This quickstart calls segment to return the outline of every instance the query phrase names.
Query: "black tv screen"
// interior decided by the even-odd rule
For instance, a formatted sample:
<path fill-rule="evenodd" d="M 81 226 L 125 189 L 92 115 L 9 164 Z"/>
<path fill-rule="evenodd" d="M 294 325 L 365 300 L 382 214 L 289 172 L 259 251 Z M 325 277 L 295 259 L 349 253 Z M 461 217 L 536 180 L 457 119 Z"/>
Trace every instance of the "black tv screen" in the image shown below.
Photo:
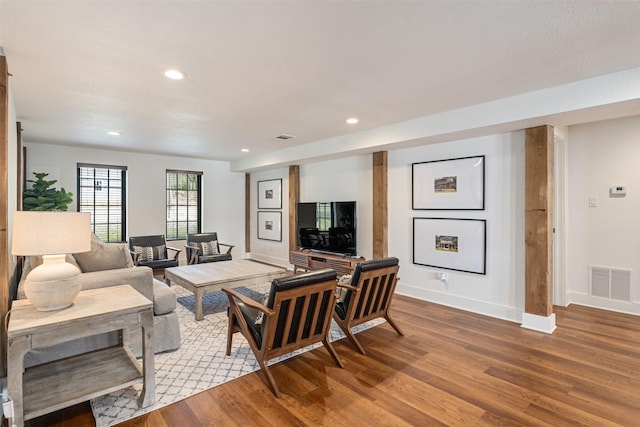
<path fill-rule="evenodd" d="M 356 202 L 351 200 L 346 202 L 302 202 L 297 205 L 298 246 L 302 249 L 306 249 L 352 256 L 357 255 L 356 222 Z"/>

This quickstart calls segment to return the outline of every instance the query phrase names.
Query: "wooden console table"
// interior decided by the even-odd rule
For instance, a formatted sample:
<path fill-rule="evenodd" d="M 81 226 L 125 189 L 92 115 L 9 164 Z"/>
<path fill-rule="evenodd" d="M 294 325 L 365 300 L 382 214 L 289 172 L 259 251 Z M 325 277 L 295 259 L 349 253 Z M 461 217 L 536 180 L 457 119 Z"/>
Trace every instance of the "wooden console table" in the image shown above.
<path fill-rule="evenodd" d="M 351 274 L 356 264 L 365 261 L 365 258 L 327 254 L 305 250 L 298 251 L 290 251 L 289 261 L 294 267 L 294 275 L 298 268 L 306 270 L 317 270 L 327 268 L 333 268 L 339 275 Z"/>
<path fill-rule="evenodd" d="M 155 402 L 154 350 L 153 303 L 128 285 L 81 291 L 71 307 L 62 310 L 45 312 L 38 311 L 26 300 L 13 301 L 8 328 L 8 393 L 14 403 L 14 424 L 19 427 L 27 420 L 70 406 L 142 381 L 143 387 L 137 403 L 143 408 Z M 70 340 L 120 330 L 121 340 L 120 345 L 75 356 L 24 369 L 24 355 L 31 350 L 43 348 Z M 143 327 L 143 360 L 142 367 L 128 347 L 129 328 Z"/>

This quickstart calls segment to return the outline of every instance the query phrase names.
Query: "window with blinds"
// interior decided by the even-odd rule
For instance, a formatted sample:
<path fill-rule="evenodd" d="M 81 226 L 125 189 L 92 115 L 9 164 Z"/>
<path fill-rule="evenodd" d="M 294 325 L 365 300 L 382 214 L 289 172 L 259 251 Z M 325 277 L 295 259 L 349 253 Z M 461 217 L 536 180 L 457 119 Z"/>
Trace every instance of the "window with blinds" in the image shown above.
<path fill-rule="evenodd" d="M 166 239 L 186 239 L 187 234 L 192 233 L 199 233 L 201 230 L 201 182 L 202 172 L 184 171 L 166 170 Z"/>
<path fill-rule="evenodd" d="M 126 166 L 97 165 L 89 164 L 77 164 L 77 171 L 77 194 L 78 212 L 90 212 L 92 231 L 104 242 L 125 242 L 126 230 Z"/>

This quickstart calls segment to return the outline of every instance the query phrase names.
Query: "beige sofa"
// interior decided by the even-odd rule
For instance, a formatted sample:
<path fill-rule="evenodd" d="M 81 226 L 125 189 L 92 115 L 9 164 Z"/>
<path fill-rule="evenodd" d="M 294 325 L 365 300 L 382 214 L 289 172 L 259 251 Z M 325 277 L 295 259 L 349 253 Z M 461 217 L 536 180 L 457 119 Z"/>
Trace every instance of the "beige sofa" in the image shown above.
<path fill-rule="evenodd" d="M 154 319 L 155 353 L 178 349 L 181 341 L 177 312 L 175 314 L 176 302 L 176 295 L 173 289 L 153 277 L 152 269 L 145 267 L 134 267 L 129 251 L 124 244 L 104 244 L 95 238 L 92 242 L 92 251 L 83 254 L 67 255 L 67 262 L 76 264 L 82 272 L 79 278 L 83 290 L 126 284 L 130 285 L 154 303 Z M 117 344 L 118 340 L 116 332 L 79 339 L 45 349 L 32 351 L 25 356 L 25 366 L 31 366 Z M 18 299 L 25 298 L 24 289 L 24 281 L 30 271 L 42 262 L 40 257 L 26 257 L 22 277 L 18 287 Z M 137 356 L 141 356 L 141 329 L 131 331 L 130 347 Z"/>

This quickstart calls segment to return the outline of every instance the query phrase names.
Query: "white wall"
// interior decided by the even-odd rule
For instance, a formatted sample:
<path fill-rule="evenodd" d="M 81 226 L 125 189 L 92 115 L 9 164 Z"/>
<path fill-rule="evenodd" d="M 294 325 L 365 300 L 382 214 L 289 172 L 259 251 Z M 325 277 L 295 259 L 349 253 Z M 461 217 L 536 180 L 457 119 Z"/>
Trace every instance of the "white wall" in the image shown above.
<path fill-rule="evenodd" d="M 438 303 L 513 321 L 520 321 L 524 305 L 524 131 L 400 150 L 389 152 L 389 254 L 401 259 L 400 282 L 397 292 Z M 411 206 L 411 163 L 447 159 L 485 154 L 485 211 L 412 211 Z M 413 217 L 456 218 L 485 219 L 487 228 L 486 275 L 459 272 L 413 264 Z M 447 285 L 436 278 L 436 272 L 446 272 L 449 278 Z"/>
<path fill-rule="evenodd" d="M 567 272 L 567 300 L 571 302 L 640 314 L 640 297 L 638 273 L 640 266 L 640 223 L 638 219 L 640 210 L 640 116 L 597 122 L 569 127 L 568 142 L 568 233 L 566 258 Z M 589 296 L 588 265 L 628 269 L 632 270 L 632 303 L 623 303 Z M 627 187 L 627 195 L 623 197 L 609 197 L 609 187 L 622 185 Z M 588 207 L 589 196 L 597 197 L 597 207 Z"/>
<path fill-rule="evenodd" d="M 389 255 L 398 257 L 401 261 L 399 293 L 513 321 L 520 321 L 524 305 L 524 131 L 453 142 L 429 145 L 389 152 L 389 212 L 388 223 Z M 487 219 L 487 274 L 481 275 L 425 267 L 412 264 L 412 217 L 441 217 Z M 471 156 L 486 155 L 485 211 L 411 211 L 411 164 L 415 162 Z M 370 154 L 342 159 L 300 165 L 300 201 L 356 200 L 357 204 L 358 254 L 370 259 L 372 255 L 372 158 Z M 288 195 L 288 172 L 285 168 L 251 173 L 251 202 L 257 199 L 256 189 L 258 180 L 283 179 L 283 242 L 260 241 L 252 234 L 251 257 L 284 265 L 288 265 L 288 207 L 286 202 Z M 436 271 L 447 271 L 449 278 L 448 287 L 435 278 Z M 252 216 L 258 210 L 253 207 Z"/>
<path fill-rule="evenodd" d="M 300 202 L 345 201 L 356 201 L 357 217 L 357 250 L 359 255 L 370 258 L 373 252 L 371 239 L 372 221 L 372 155 L 364 155 L 333 160 L 300 165 Z M 289 266 L 289 247 L 288 243 L 289 211 L 288 203 L 289 191 L 288 168 L 278 168 L 273 170 L 255 172 L 251 174 L 251 193 L 250 197 L 251 209 L 251 258 L 283 266 Z M 282 178 L 282 190 L 283 204 L 281 210 L 271 210 L 282 213 L 282 242 L 258 239 L 256 231 L 257 219 L 257 181 L 269 180 Z"/>
<path fill-rule="evenodd" d="M 236 245 L 232 253 L 236 257 L 244 257 L 244 200 L 245 182 L 244 173 L 230 172 L 227 162 L 123 152 L 31 143 L 24 143 L 27 148 L 27 177 L 32 180 L 34 172 L 49 172 L 47 179 L 58 179 L 57 187 L 63 187 L 74 194 L 74 201 L 69 210 L 76 210 L 77 174 L 77 163 L 89 163 L 127 166 L 128 170 L 128 235 L 166 234 L 165 220 L 166 216 L 165 204 L 166 196 L 165 173 L 167 169 L 203 171 L 203 198 L 202 231 L 217 231 L 220 241 Z M 176 242 L 172 246 L 183 248 L 182 242 Z"/>
<path fill-rule="evenodd" d="M 524 305 L 524 132 L 511 133 L 389 151 L 389 254 L 401 258 L 401 268 L 399 292 L 439 303 L 519 322 Z M 640 116 L 568 127 L 562 135 L 567 141 L 566 301 L 638 313 L 640 254 L 638 213 L 640 201 L 633 183 L 640 182 L 640 169 L 637 165 L 640 158 Z M 164 172 L 166 168 L 204 171 L 205 206 L 203 230 L 218 230 L 222 241 L 235 244 L 234 257 L 242 253 L 244 238 L 244 173 L 229 173 L 227 163 L 159 156 L 26 143 L 28 155 L 28 175 L 33 171 L 50 172 L 67 190 L 76 191 L 76 162 L 128 165 L 129 185 L 130 233 L 140 234 L 164 232 Z M 439 217 L 478 218 L 487 220 L 487 275 L 479 275 L 449 271 L 448 286 L 435 278 L 435 272 L 443 270 L 414 265 L 412 261 L 412 217 Z M 486 155 L 485 211 L 411 211 L 411 163 L 469 156 Z M 372 177 L 371 154 L 300 165 L 301 201 L 357 200 L 358 253 L 367 258 L 372 257 Z M 251 173 L 251 258 L 288 266 L 288 169 L 283 167 Z M 588 264 L 633 269 L 634 304 L 618 304 L 588 297 Z M 282 179 L 282 222 L 282 242 L 257 239 L 257 181 Z M 626 185 L 629 193 L 623 198 L 610 198 L 608 192 L 612 185 Z M 588 196 L 598 196 L 598 208 L 587 207 Z"/>
<path fill-rule="evenodd" d="M 249 200 L 251 236 L 250 237 L 250 258 L 285 267 L 289 265 L 288 229 L 289 225 L 288 217 L 289 213 L 288 204 L 289 193 L 288 188 L 288 168 L 279 168 L 266 171 L 252 173 L 250 181 L 250 195 Z M 258 239 L 257 232 L 258 193 L 257 191 L 258 181 L 278 180 L 282 179 L 282 209 L 265 209 L 263 211 L 280 212 L 282 217 L 281 230 L 282 241 L 279 241 Z"/>

